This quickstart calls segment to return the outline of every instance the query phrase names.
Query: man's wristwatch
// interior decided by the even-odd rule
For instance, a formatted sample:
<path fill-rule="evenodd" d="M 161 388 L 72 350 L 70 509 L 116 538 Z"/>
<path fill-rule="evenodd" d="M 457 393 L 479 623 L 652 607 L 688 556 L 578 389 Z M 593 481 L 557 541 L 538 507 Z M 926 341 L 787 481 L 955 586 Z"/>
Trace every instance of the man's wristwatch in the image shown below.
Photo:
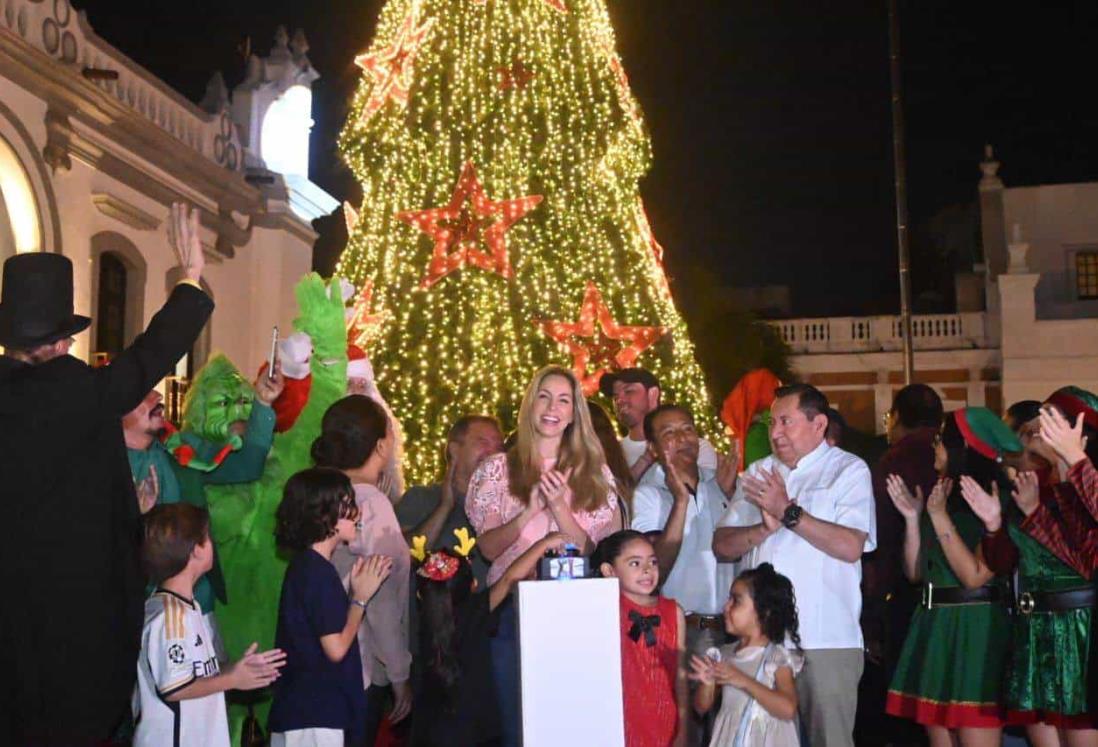
<path fill-rule="evenodd" d="M 803 513 L 803 509 L 795 503 L 790 503 L 785 510 L 780 520 L 782 525 L 789 529 L 793 529 L 799 522 Z"/>
<path fill-rule="evenodd" d="M 363 610 L 367 609 L 368 602 L 356 599 L 352 597 L 350 599 L 351 603 L 362 608 Z"/>

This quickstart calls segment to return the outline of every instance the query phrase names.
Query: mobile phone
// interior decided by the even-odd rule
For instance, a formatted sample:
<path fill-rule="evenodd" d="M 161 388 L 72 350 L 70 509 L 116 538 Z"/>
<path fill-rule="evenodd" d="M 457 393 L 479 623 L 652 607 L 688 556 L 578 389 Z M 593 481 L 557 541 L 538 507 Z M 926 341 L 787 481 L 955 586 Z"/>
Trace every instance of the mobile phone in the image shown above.
<path fill-rule="evenodd" d="M 275 367 L 277 351 L 278 337 L 279 330 L 277 325 L 275 325 L 272 330 L 272 336 L 270 352 L 268 363 L 268 367 L 267 376 L 269 380 L 274 380 L 275 374 Z"/>

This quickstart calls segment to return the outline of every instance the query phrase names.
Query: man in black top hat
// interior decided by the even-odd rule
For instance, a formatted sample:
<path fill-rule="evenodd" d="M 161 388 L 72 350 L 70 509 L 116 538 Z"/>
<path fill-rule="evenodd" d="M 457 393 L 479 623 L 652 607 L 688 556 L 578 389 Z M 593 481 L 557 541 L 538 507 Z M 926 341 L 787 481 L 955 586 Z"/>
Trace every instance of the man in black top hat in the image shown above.
<path fill-rule="evenodd" d="M 0 613 L 0 744 L 96 744 L 107 738 L 126 715 L 136 671 L 143 617 L 143 579 L 138 563 L 140 536 L 139 513 L 120 422 L 190 349 L 211 314 L 213 303 L 198 283 L 204 265 L 196 213 L 174 204 L 168 233 L 184 274 L 145 332 L 105 368 L 94 369 L 68 354 L 73 336 L 87 328 L 91 320 L 73 313 L 72 263 L 67 257 L 51 253 L 20 254 L 4 262 L 0 315 L 0 437 L 0 527 L 0 588 L 5 594 Z"/>

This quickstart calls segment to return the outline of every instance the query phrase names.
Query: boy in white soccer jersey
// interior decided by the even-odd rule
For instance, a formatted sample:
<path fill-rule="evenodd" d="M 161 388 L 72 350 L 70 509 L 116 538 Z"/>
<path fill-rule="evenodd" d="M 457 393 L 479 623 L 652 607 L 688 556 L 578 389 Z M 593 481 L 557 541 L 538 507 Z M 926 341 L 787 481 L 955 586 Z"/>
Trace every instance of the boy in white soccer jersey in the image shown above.
<path fill-rule="evenodd" d="M 232 689 L 251 690 L 273 683 L 285 661 L 285 653 L 276 649 L 256 654 L 254 642 L 241 659 L 220 672 L 210 630 L 203 616 L 205 612 L 192 596 L 195 583 L 212 567 L 213 549 L 208 530 L 209 519 L 206 511 L 186 503 L 158 505 L 145 515 L 142 560 L 150 580 L 158 586 L 146 603 L 134 707 L 136 726 L 133 746 L 228 747 L 230 742 L 223 691 Z"/>

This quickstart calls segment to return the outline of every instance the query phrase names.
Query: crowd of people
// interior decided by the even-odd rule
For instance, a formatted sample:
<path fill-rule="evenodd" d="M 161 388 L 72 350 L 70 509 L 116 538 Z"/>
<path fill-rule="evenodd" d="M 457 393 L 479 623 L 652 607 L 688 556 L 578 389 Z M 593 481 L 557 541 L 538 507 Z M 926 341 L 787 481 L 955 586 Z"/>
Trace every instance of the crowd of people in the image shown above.
<path fill-rule="evenodd" d="M 5 262 L 0 317 L 0 436 L 9 535 L 0 546 L 0 574 L 15 594 L 0 610 L 0 655 L 7 675 L 0 698 L 0 737 L 13 744 L 225 745 L 266 733 L 271 745 L 518 745 L 522 741 L 515 589 L 549 552 L 579 551 L 597 574 L 619 581 L 624 743 L 637 747 L 923 744 L 979 747 L 1001 743 L 1005 727 L 1023 729 L 1034 747 L 1098 746 L 1093 577 L 1098 557 L 1098 396 L 1073 387 L 1011 406 L 1003 420 L 982 406 L 945 413 L 934 389 L 917 383 L 898 390 L 887 420 L 888 450 L 872 465 L 842 447 L 845 425 L 820 391 L 804 383 L 776 387 L 765 418 L 770 453 L 742 458 L 738 440 L 720 450 L 700 436 L 691 411 L 664 399 L 657 376 L 639 367 L 608 373 L 599 382 L 614 415 L 587 398 L 571 369 L 547 366 L 529 381 L 510 435 L 489 414 L 467 413 L 453 424 L 446 443 L 446 470 L 436 485 L 402 486 L 399 424 L 346 344 L 339 284 L 306 279 L 298 301 L 315 312 L 293 343 L 313 355 L 287 356 L 249 384 L 231 364 L 212 361 L 178 432 L 167 421 L 155 386 L 191 346 L 214 308 L 199 282 L 204 265 L 194 214 L 174 205 L 170 234 L 183 277 L 144 334 L 104 368 L 92 369 L 66 353 L 90 320 L 73 314 L 71 264 L 59 254 L 21 254 Z"/>

